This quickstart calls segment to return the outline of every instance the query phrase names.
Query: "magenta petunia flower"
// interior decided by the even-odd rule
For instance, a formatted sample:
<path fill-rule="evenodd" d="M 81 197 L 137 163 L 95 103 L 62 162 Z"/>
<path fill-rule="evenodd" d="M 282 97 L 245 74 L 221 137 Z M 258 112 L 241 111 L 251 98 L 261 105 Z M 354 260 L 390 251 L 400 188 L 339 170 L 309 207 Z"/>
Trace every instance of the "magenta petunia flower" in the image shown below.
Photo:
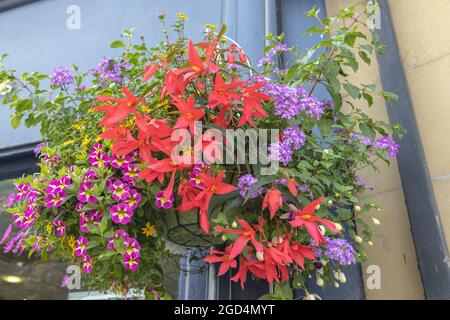
<path fill-rule="evenodd" d="M 62 192 L 58 193 L 48 194 L 43 200 L 45 203 L 47 208 L 56 207 L 58 207 L 62 205 L 66 198 L 66 194 L 65 192 Z"/>
<path fill-rule="evenodd" d="M 135 255 L 140 256 L 140 253 L 141 247 L 139 243 L 135 238 L 129 237 L 125 239 L 124 246 L 125 251 L 124 251 L 123 255 Z"/>
<path fill-rule="evenodd" d="M 15 201 L 16 195 L 17 194 L 13 193 L 9 195 L 6 202 L 6 206 L 9 207 L 13 206 L 13 205 Z"/>
<path fill-rule="evenodd" d="M 97 198 L 94 194 L 93 187 L 93 183 L 89 182 L 85 183 L 82 183 L 80 186 L 78 195 L 77 199 L 81 202 L 85 203 L 94 204 L 98 202 Z"/>
<path fill-rule="evenodd" d="M 80 236 L 76 242 L 75 249 L 75 255 L 78 256 L 85 256 L 87 253 L 87 248 L 88 242 L 86 238 L 82 236 Z"/>
<path fill-rule="evenodd" d="M 26 198 L 31 187 L 30 188 L 30 184 L 20 184 L 16 186 L 17 192 L 15 198 L 16 201 L 21 200 Z"/>
<path fill-rule="evenodd" d="M 169 198 L 170 199 L 165 199 L 164 196 L 164 191 L 161 191 L 156 194 L 156 196 L 155 205 L 160 208 L 169 209 L 173 206 L 174 199 L 174 195 L 172 193 Z"/>
<path fill-rule="evenodd" d="M 82 257 L 82 264 L 83 272 L 86 273 L 91 273 L 92 269 L 92 260 L 90 256 L 88 255 L 86 255 Z"/>
<path fill-rule="evenodd" d="M 138 206 L 142 198 L 141 194 L 135 190 L 133 189 L 132 189 L 128 192 L 130 192 L 130 197 L 124 201 L 132 210 L 135 210 Z"/>
<path fill-rule="evenodd" d="M 79 219 L 80 231 L 83 232 L 88 232 L 88 225 L 94 225 L 98 226 L 101 221 L 103 216 L 103 212 L 96 210 L 91 210 L 87 213 L 83 213 L 85 212 L 80 213 Z"/>
<path fill-rule="evenodd" d="M 125 169 L 131 162 L 131 157 L 129 156 L 122 157 L 113 155 L 109 159 L 110 164 L 113 168 L 118 169 L 120 168 Z"/>
<path fill-rule="evenodd" d="M 135 164 L 129 164 L 128 166 L 123 169 L 123 180 L 131 184 L 133 184 L 135 183 L 135 179 L 138 178 L 140 171 Z"/>
<path fill-rule="evenodd" d="M 124 260 L 124 269 L 127 270 L 134 271 L 138 269 L 138 265 L 140 260 L 140 258 L 137 254 L 134 254 L 130 255 L 125 255 L 123 256 Z"/>
<path fill-rule="evenodd" d="M 115 235 L 112 237 L 108 238 L 107 248 L 110 250 L 116 250 L 116 248 L 114 246 L 114 241 L 118 239 L 123 237 L 125 241 L 123 242 L 126 242 L 129 237 L 128 233 L 125 231 L 121 229 L 117 230 L 116 229 Z"/>
<path fill-rule="evenodd" d="M 103 153 L 97 152 L 93 152 L 88 155 L 88 162 L 91 163 L 92 167 L 97 168 L 98 168 L 101 166 L 106 167 L 108 163 L 108 155 Z"/>
<path fill-rule="evenodd" d="M 64 222 L 60 220 L 55 220 L 53 223 L 54 227 L 54 231 L 57 236 L 60 237 L 64 236 L 66 228 L 66 226 Z"/>
<path fill-rule="evenodd" d="M 112 196 L 114 200 L 119 201 L 125 200 L 129 198 L 130 197 L 129 186 L 118 180 L 113 181 L 108 187 L 108 189 L 112 192 Z"/>
<path fill-rule="evenodd" d="M 118 224 L 123 224 L 123 225 L 127 224 L 131 222 L 131 218 L 133 215 L 133 210 L 125 203 L 120 203 L 120 204 L 112 206 L 110 210 L 111 217 L 112 221 Z"/>
<path fill-rule="evenodd" d="M 86 171 L 85 176 L 83 180 L 84 183 L 89 182 L 94 179 L 98 179 L 99 178 L 98 174 L 94 171 L 90 169 Z"/>
<path fill-rule="evenodd" d="M 46 189 L 46 193 L 48 194 L 59 193 L 64 192 L 71 183 L 71 179 L 69 176 L 65 176 L 57 180 L 50 182 L 47 188 Z"/>
<path fill-rule="evenodd" d="M 70 279 L 68 275 L 64 275 L 61 281 L 61 288 L 63 288 L 67 286 L 69 282 Z"/>

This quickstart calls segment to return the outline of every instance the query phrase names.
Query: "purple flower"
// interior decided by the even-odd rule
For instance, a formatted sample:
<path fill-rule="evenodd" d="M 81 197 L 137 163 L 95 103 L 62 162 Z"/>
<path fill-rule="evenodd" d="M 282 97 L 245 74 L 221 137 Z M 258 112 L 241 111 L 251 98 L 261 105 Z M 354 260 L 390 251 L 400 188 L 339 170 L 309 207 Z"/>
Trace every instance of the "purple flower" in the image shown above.
<path fill-rule="evenodd" d="M 12 230 L 12 226 L 14 225 L 10 224 L 9 225 L 5 231 L 2 238 L 1 237 L 0 244 L 2 244 L 8 239 L 10 235 Z"/>
<path fill-rule="evenodd" d="M 172 193 L 169 198 L 169 199 L 164 198 L 164 191 L 161 191 L 156 194 L 155 205 L 160 208 L 168 209 L 172 208 L 174 200 L 174 196 Z"/>
<path fill-rule="evenodd" d="M 87 273 L 91 273 L 92 269 L 92 261 L 90 256 L 89 255 L 85 255 L 83 256 L 82 257 L 82 264 L 83 272 L 89 274 Z"/>
<path fill-rule="evenodd" d="M 59 193 L 64 192 L 71 183 L 71 179 L 69 176 L 65 176 L 57 180 L 50 182 L 47 188 L 46 189 L 46 193 L 48 194 Z"/>
<path fill-rule="evenodd" d="M 287 143 L 279 142 L 275 143 L 272 143 L 269 147 L 269 159 L 272 161 L 277 161 L 281 162 L 285 166 L 289 164 L 290 161 L 292 161 L 292 157 L 293 151 Z"/>
<path fill-rule="evenodd" d="M 292 119 L 298 115 L 303 111 L 309 115 L 318 119 L 322 116 L 327 105 L 327 104 L 308 94 L 304 88 L 300 87 L 296 87 L 292 88 L 285 84 L 273 83 L 265 80 L 263 88 L 264 92 L 273 98 L 274 104 L 274 113 L 284 119 Z"/>
<path fill-rule="evenodd" d="M 43 200 L 45 203 L 47 208 L 55 207 L 59 207 L 62 205 L 66 198 L 66 193 L 64 192 L 58 192 L 60 193 L 56 193 L 48 194 Z"/>
<path fill-rule="evenodd" d="M 94 204 L 98 202 L 98 200 L 94 194 L 93 187 L 93 183 L 89 182 L 85 183 L 82 183 L 80 186 L 77 198 L 80 202 Z"/>
<path fill-rule="evenodd" d="M 100 223 L 103 217 L 103 212 L 96 210 L 91 210 L 87 213 L 83 213 L 85 212 L 80 213 L 79 220 L 80 231 L 85 233 L 89 231 L 88 226 L 89 225 L 94 225 L 98 226 Z"/>
<path fill-rule="evenodd" d="M 326 248 L 324 253 L 329 259 L 339 263 L 343 266 L 346 266 L 355 263 L 355 251 L 353 247 L 347 240 L 339 238 L 334 239 L 326 237 Z"/>
<path fill-rule="evenodd" d="M 247 198 L 247 193 L 252 189 L 253 185 L 259 181 L 260 180 L 250 174 L 246 174 L 246 175 L 241 176 L 238 181 L 238 187 L 240 191 L 240 195 L 245 198 L 246 196 Z M 259 197 L 262 194 L 263 190 L 262 188 L 256 188 L 251 196 L 252 199 Z"/>
<path fill-rule="evenodd" d="M 57 220 L 53 222 L 54 227 L 54 231 L 57 236 L 60 237 L 64 236 L 66 228 L 66 224 L 64 222 L 60 220 Z"/>
<path fill-rule="evenodd" d="M 305 183 L 303 184 L 299 184 L 297 187 L 298 190 L 302 192 L 308 192 L 310 189 L 310 185 Z"/>
<path fill-rule="evenodd" d="M 138 206 L 142 198 L 141 194 L 135 190 L 133 189 L 129 190 L 130 196 L 129 198 L 125 200 L 125 203 L 133 210 L 135 210 Z"/>
<path fill-rule="evenodd" d="M 30 184 L 20 184 L 16 186 L 17 192 L 15 196 L 15 199 L 16 201 L 21 200 L 26 198 L 30 190 Z"/>
<path fill-rule="evenodd" d="M 114 245 L 114 241 L 120 238 L 124 238 L 125 239 L 124 243 L 129 237 L 129 236 L 127 232 L 121 229 L 117 230 L 116 229 L 115 235 L 112 237 L 108 238 L 107 248 L 110 250 L 116 250 L 116 249 Z"/>
<path fill-rule="evenodd" d="M 132 255 L 124 255 L 124 268 L 125 270 L 134 271 L 138 269 L 138 267 L 140 259 L 139 255 L 135 254 L 130 254 Z"/>
<path fill-rule="evenodd" d="M 81 236 L 77 239 L 75 247 L 75 255 L 78 256 L 85 256 L 87 253 L 87 248 L 88 242 L 86 238 L 82 236 Z"/>
<path fill-rule="evenodd" d="M 16 249 L 23 251 L 23 242 L 24 234 L 21 230 L 17 235 L 10 239 L 4 248 L 4 253 L 8 253 L 12 250 L 18 251 Z"/>
<path fill-rule="evenodd" d="M 107 154 L 103 153 L 102 152 L 102 145 L 100 144 L 95 144 L 91 150 L 90 154 L 88 156 L 88 162 L 91 163 L 92 167 L 97 168 L 101 167 L 99 166 L 105 167 L 107 166 L 109 159 Z"/>
<path fill-rule="evenodd" d="M 9 207 L 13 206 L 13 205 L 15 201 L 16 195 L 17 194 L 13 193 L 9 195 L 6 202 L 6 206 Z"/>
<path fill-rule="evenodd" d="M 72 83 L 75 81 L 74 77 L 71 73 L 70 70 L 65 67 L 61 67 L 54 69 L 50 75 L 51 85 L 54 86 L 64 86 Z"/>
<path fill-rule="evenodd" d="M 111 218 L 113 222 L 124 225 L 130 223 L 133 215 L 133 210 L 125 203 L 120 203 L 120 204 L 112 206 L 110 210 Z"/>
<path fill-rule="evenodd" d="M 119 180 L 116 180 L 109 185 L 108 184 L 108 189 L 112 192 L 112 196 L 114 200 L 118 201 L 122 201 L 128 199 L 130 196 L 130 189 L 128 185 L 123 183 Z"/>
<path fill-rule="evenodd" d="M 46 145 L 46 143 L 44 142 L 37 144 L 35 148 L 33 150 L 36 157 L 39 156 L 42 150 Z"/>
<path fill-rule="evenodd" d="M 301 148 L 304 144 L 306 139 L 306 134 L 301 130 L 299 126 L 290 126 L 283 130 L 283 143 L 285 143 L 289 145 L 293 150 L 297 150 Z"/>
<path fill-rule="evenodd" d="M 61 288 L 63 288 L 67 286 L 69 282 L 70 279 L 68 275 L 64 275 L 61 281 Z"/>
<path fill-rule="evenodd" d="M 127 237 L 124 242 L 124 247 L 125 251 L 123 253 L 124 257 L 126 255 L 135 255 L 140 256 L 140 253 L 141 247 L 139 243 L 135 238 Z"/>
<path fill-rule="evenodd" d="M 94 67 L 91 71 L 92 74 L 97 76 L 102 87 L 107 86 L 110 82 L 119 83 L 121 82 L 123 78 L 121 74 L 123 70 L 129 67 L 129 64 L 125 62 L 120 62 L 118 63 L 112 59 L 104 57 L 100 61 L 95 68 Z"/>
<path fill-rule="evenodd" d="M 384 136 L 386 137 L 381 137 L 376 140 L 373 144 L 374 147 L 378 149 L 386 149 L 390 158 L 394 158 L 397 156 L 399 149 L 400 146 L 390 137 L 388 136 Z"/>
<path fill-rule="evenodd" d="M 124 157 L 112 155 L 109 159 L 109 161 L 112 167 L 116 169 L 123 168 L 121 169 L 125 169 L 131 161 L 131 157 L 127 156 Z"/>
<path fill-rule="evenodd" d="M 140 172 L 140 171 L 135 164 L 130 164 L 124 168 L 122 172 L 123 174 L 123 180 L 129 183 L 130 184 L 134 185 L 136 177 L 137 179 Z"/>

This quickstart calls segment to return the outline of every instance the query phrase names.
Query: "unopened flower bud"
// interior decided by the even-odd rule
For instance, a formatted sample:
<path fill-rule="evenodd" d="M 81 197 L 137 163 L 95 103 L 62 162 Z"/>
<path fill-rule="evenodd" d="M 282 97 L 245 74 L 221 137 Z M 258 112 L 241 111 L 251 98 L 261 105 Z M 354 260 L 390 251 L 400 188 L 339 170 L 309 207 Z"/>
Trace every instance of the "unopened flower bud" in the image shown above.
<path fill-rule="evenodd" d="M 332 200 L 328 200 L 327 205 L 328 203 L 328 207 L 329 206 L 333 205 L 333 201 Z"/>
<path fill-rule="evenodd" d="M 377 218 L 371 217 L 371 219 L 374 225 L 380 225 L 380 222 Z"/>
<path fill-rule="evenodd" d="M 224 233 L 221 237 L 222 242 L 223 241 L 227 241 L 228 239 L 226 235 Z"/>
<path fill-rule="evenodd" d="M 257 261 L 258 260 L 261 262 L 265 261 L 264 260 L 264 253 L 260 251 L 257 251 L 256 254 Z"/>
<path fill-rule="evenodd" d="M 377 211 L 380 212 L 383 210 L 381 208 L 377 208 Z"/>
<path fill-rule="evenodd" d="M 324 280 L 322 278 L 318 277 L 316 281 L 316 284 L 320 287 L 324 286 Z"/>
<path fill-rule="evenodd" d="M 323 265 L 321 266 L 326 266 L 328 262 L 326 260 L 322 259 L 319 260 L 319 262 Z"/>
<path fill-rule="evenodd" d="M 272 243 L 274 244 L 278 244 L 279 243 L 277 235 L 276 237 L 275 235 L 272 239 Z"/>
<path fill-rule="evenodd" d="M 315 296 L 312 294 L 308 294 L 302 299 L 305 300 L 316 300 Z"/>
<path fill-rule="evenodd" d="M 325 227 L 321 225 L 318 226 L 319 231 L 322 236 L 325 235 L 326 231 Z"/>
<path fill-rule="evenodd" d="M 334 278 L 337 280 L 339 280 L 339 271 L 334 271 L 333 274 Z"/>
<path fill-rule="evenodd" d="M 341 287 L 340 286 L 339 283 L 335 281 L 334 283 L 334 287 L 337 288 Z"/>
<path fill-rule="evenodd" d="M 357 205 L 355 206 L 354 207 L 354 211 L 358 213 L 362 211 L 361 207 Z"/>
<path fill-rule="evenodd" d="M 355 241 L 359 244 L 361 244 L 363 241 L 363 239 L 359 236 L 355 236 Z"/>
<path fill-rule="evenodd" d="M 315 210 L 319 210 L 320 208 L 320 204 L 318 204 L 315 208 Z"/>
<path fill-rule="evenodd" d="M 338 231 L 342 231 L 343 228 L 341 224 L 337 223 L 335 223 L 335 226 Z"/>
<path fill-rule="evenodd" d="M 335 193 L 335 197 L 340 197 L 340 194 L 339 193 Z"/>
<path fill-rule="evenodd" d="M 233 221 L 232 224 L 232 228 L 237 228 L 238 226 L 237 222 L 235 221 Z"/>
<path fill-rule="evenodd" d="M 347 280 L 345 274 L 343 272 L 339 272 L 339 281 L 342 283 L 346 283 Z"/>
<path fill-rule="evenodd" d="M 278 243 L 282 243 L 284 240 L 282 236 L 278 237 Z"/>
<path fill-rule="evenodd" d="M 370 247 L 371 245 L 372 247 L 373 243 L 372 241 L 368 241 L 367 243 Z"/>

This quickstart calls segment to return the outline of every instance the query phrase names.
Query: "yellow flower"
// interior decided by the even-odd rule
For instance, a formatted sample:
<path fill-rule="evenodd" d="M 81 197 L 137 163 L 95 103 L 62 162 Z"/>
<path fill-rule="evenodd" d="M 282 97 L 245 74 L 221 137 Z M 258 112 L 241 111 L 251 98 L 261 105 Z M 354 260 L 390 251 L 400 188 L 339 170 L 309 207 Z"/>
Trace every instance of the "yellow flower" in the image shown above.
<path fill-rule="evenodd" d="M 89 144 L 91 140 L 90 139 L 88 136 L 84 136 L 82 141 L 82 145 L 85 146 Z"/>
<path fill-rule="evenodd" d="M 144 113 L 149 113 L 151 111 L 150 107 L 147 106 L 147 105 L 143 105 L 142 104 L 141 109 Z"/>
<path fill-rule="evenodd" d="M 64 147 L 71 144 L 75 142 L 76 141 L 72 139 L 72 140 L 65 141 L 62 145 Z"/>
<path fill-rule="evenodd" d="M 183 13 L 177 13 L 176 15 L 178 19 L 187 21 L 188 20 L 189 20 L 187 16 Z"/>
<path fill-rule="evenodd" d="M 74 236 L 72 235 L 70 235 L 67 239 L 68 244 L 70 251 L 71 255 L 74 256 L 75 254 L 75 247 L 76 241 Z"/>
<path fill-rule="evenodd" d="M 154 235 L 156 230 L 155 231 L 155 226 L 151 225 L 148 221 L 144 228 L 142 228 L 142 230 L 143 234 L 147 237 L 150 237 Z"/>
<path fill-rule="evenodd" d="M 78 131 L 80 131 L 84 129 L 84 126 L 82 122 L 78 122 L 80 123 L 76 123 L 71 126 Z"/>
<path fill-rule="evenodd" d="M 48 224 L 46 227 L 46 230 L 47 234 L 51 234 L 53 231 L 53 226 L 52 224 Z"/>
<path fill-rule="evenodd" d="M 213 30 L 217 29 L 217 26 L 213 24 L 206 24 L 205 23 L 204 28 L 208 30 Z"/>

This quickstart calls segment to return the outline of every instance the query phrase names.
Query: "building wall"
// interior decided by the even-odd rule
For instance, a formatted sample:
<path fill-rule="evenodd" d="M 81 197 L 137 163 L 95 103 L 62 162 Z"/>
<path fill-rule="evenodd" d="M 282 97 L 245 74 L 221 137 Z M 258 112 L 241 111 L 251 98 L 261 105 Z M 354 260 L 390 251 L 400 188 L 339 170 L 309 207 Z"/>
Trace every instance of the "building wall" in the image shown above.
<path fill-rule="evenodd" d="M 449 247 L 450 231 L 450 146 L 447 139 L 450 135 L 450 83 L 448 74 L 450 70 L 450 0 L 430 0 L 426 1 L 414 0 L 390 0 L 389 5 L 408 84 L 421 136 L 443 228 Z"/>
<path fill-rule="evenodd" d="M 423 299 L 424 295 L 413 241 L 399 173 L 396 161 L 392 161 L 390 167 L 380 163 L 380 171 L 365 170 L 360 173 L 364 178 L 373 187 L 373 191 L 366 194 L 363 198 L 369 197 L 384 209 L 379 213 L 374 210 L 369 213 L 381 220 L 381 225 L 373 227 L 377 235 L 373 242 L 373 246 L 366 245 L 369 261 L 363 264 L 363 275 L 366 280 L 369 275 L 366 268 L 372 265 L 380 266 L 381 274 L 381 289 L 375 289 L 369 290 L 366 285 L 366 294 L 369 299 Z M 358 83 L 376 83 L 378 88 L 382 88 L 376 56 L 372 56 L 372 62 L 370 67 L 360 61 L 360 68 L 357 75 L 351 81 Z M 366 110 L 367 113 L 377 119 L 388 121 L 386 106 L 383 99 L 379 97 L 374 100 L 374 105 Z M 361 2 L 353 0 L 326 0 L 327 15 L 333 15 L 340 9 Z M 367 36 L 371 37 L 370 31 L 364 30 Z"/>

